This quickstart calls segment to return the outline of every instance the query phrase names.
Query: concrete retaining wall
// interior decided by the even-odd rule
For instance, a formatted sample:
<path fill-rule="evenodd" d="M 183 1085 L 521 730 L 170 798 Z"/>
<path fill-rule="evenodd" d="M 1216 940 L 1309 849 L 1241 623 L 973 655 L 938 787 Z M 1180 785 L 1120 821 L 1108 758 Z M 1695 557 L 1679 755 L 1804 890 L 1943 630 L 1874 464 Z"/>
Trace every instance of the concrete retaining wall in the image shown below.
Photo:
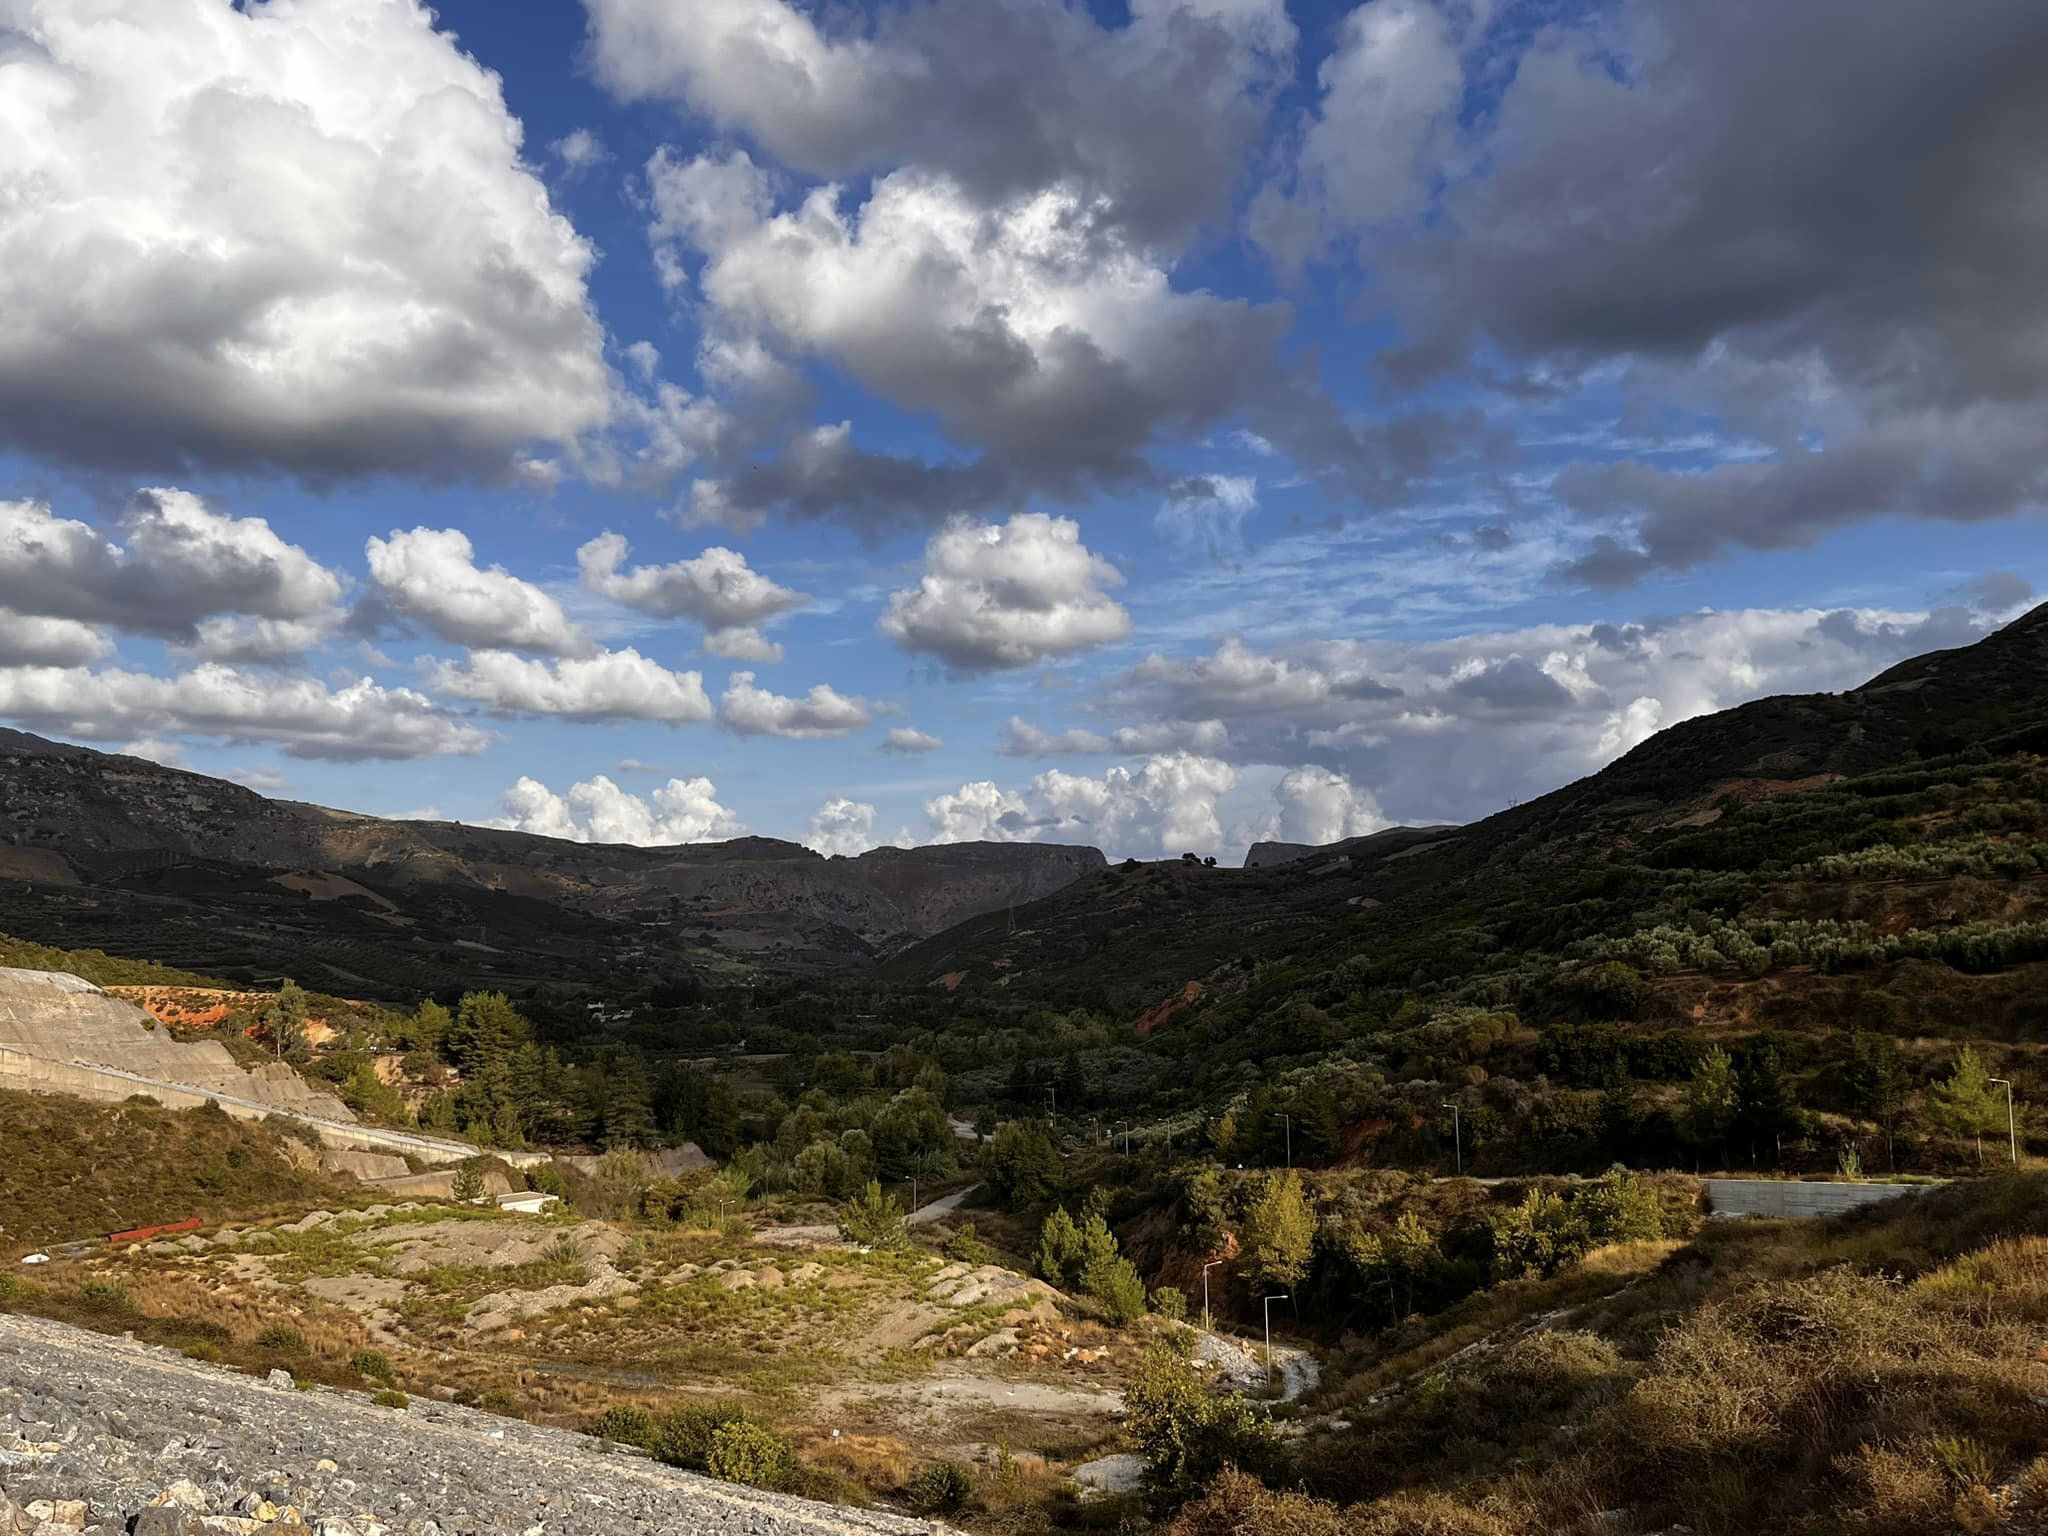
<path fill-rule="evenodd" d="M 1918 1192 L 1931 1186 L 1923 1185 L 1772 1180 L 1707 1179 L 1708 1208 L 1714 1216 L 1749 1216 L 1771 1218 L 1812 1218 L 1840 1214 Z"/>

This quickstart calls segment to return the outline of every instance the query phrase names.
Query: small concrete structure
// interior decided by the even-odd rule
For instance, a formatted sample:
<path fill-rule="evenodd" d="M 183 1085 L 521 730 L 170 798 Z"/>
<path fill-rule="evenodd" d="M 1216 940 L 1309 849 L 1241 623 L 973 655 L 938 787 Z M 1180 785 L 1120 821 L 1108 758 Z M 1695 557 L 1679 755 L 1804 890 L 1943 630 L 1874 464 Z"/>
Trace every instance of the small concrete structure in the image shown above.
<path fill-rule="evenodd" d="M 559 1197 L 553 1194 L 536 1190 L 510 1192 L 496 1197 L 496 1204 L 501 1211 L 514 1213 L 540 1215 L 553 1205 L 559 1203 Z"/>
<path fill-rule="evenodd" d="M 1922 1191 L 1930 1185 L 1747 1179 L 1707 1179 L 1708 1210 L 1714 1217 L 1814 1218 L 1840 1214 Z"/>

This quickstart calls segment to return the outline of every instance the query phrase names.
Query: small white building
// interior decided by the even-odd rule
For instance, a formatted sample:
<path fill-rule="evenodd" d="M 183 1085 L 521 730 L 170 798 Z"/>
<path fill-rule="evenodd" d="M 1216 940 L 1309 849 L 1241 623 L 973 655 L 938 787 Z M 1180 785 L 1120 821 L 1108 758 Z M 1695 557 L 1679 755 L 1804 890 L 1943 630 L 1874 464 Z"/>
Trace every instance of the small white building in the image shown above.
<path fill-rule="evenodd" d="M 500 1211 L 523 1214 L 542 1214 L 552 1205 L 559 1202 L 559 1196 L 542 1191 L 526 1190 L 506 1193 L 496 1197 L 496 1203 Z"/>

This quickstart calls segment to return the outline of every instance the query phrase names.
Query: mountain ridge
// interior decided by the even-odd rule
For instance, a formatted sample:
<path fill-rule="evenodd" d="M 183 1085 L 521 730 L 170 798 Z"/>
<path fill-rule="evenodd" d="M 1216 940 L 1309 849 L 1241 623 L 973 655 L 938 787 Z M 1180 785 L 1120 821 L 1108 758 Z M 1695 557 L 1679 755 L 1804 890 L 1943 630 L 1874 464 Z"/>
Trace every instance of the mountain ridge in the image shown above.
<path fill-rule="evenodd" d="M 660 968 L 663 948 L 648 930 L 666 929 L 675 957 L 794 968 L 860 963 L 977 914 L 1040 898 L 1106 863 L 1098 849 L 1068 845 L 962 843 L 831 858 L 795 843 L 759 837 L 656 847 L 574 841 L 456 822 L 390 819 L 265 796 L 226 780 L 11 731 L 0 736 L 0 778 L 8 811 L 0 824 L 0 925 L 46 941 L 77 937 L 81 928 L 160 921 L 188 929 L 210 910 L 248 940 L 283 919 L 317 952 L 321 935 L 277 908 L 316 903 L 337 941 L 407 949 L 431 932 L 480 954 L 507 940 L 539 946 L 574 969 L 600 974 L 622 961 Z M 90 904 L 94 891 L 120 910 L 62 923 L 62 903 Z M 292 945 L 281 936 L 252 945 L 279 955 L 275 970 L 285 971 Z M 60 920 L 39 922 L 22 886 L 28 884 Z M 329 958 L 340 982 L 364 980 L 359 968 Z M 602 955 L 574 965 L 573 943 L 597 945 Z M 392 991 L 414 986 L 410 965 L 389 975 Z M 152 956 L 169 945 L 167 937 L 135 952 Z M 223 943 L 199 946 L 219 963 Z M 246 972 L 229 957 L 222 974 Z"/>

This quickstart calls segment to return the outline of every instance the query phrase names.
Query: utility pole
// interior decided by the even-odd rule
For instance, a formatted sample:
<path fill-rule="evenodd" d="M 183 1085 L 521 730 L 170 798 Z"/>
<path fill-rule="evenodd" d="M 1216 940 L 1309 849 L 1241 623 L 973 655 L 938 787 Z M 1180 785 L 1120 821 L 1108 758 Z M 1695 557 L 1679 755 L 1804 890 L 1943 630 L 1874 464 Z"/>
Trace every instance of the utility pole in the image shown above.
<path fill-rule="evenodd" d="M 1269 1387 L 1272 1382 L 1272 1355 L 1270 1317 L 1270 1308 L 1275 1300 L 1291 1300 L 1291 1295 L 1282 1294 L 1264 1297 L 1266 1369 L 1266 1379 Z"/>
<path fill-rule="evenodd" d="M 1209 1270 L 1223 1262 L 1219 1259 L 1205 1262 L 1202 1267 L 1203 1301 L 1203 1315 L 1205 1331 L 1213 1333 L 1213 1318 L 1210 1305 Z"/>
<path fill-rule="evenodd" d="M 1454 1118 L 1454 1145 L 1457 1173 L 1462 1176 L 1462 1145 L 1460 1108 L 1458 1103 L 1447 1101 L 1440 1106 L 1452 1111 Z"/>
<path fill-rule="evenodd" d="M 2005 1087 L 2008 1109 L 2009 1136 L 2012 1164 L 2016 1169 L 2019 1165 L 2017 1150 L 2016 1123 L 2012 1084 L 2010 1080 L 1993 1078 L 1986 1081 L 1993 1085 L 1999 1085 Z"/>

